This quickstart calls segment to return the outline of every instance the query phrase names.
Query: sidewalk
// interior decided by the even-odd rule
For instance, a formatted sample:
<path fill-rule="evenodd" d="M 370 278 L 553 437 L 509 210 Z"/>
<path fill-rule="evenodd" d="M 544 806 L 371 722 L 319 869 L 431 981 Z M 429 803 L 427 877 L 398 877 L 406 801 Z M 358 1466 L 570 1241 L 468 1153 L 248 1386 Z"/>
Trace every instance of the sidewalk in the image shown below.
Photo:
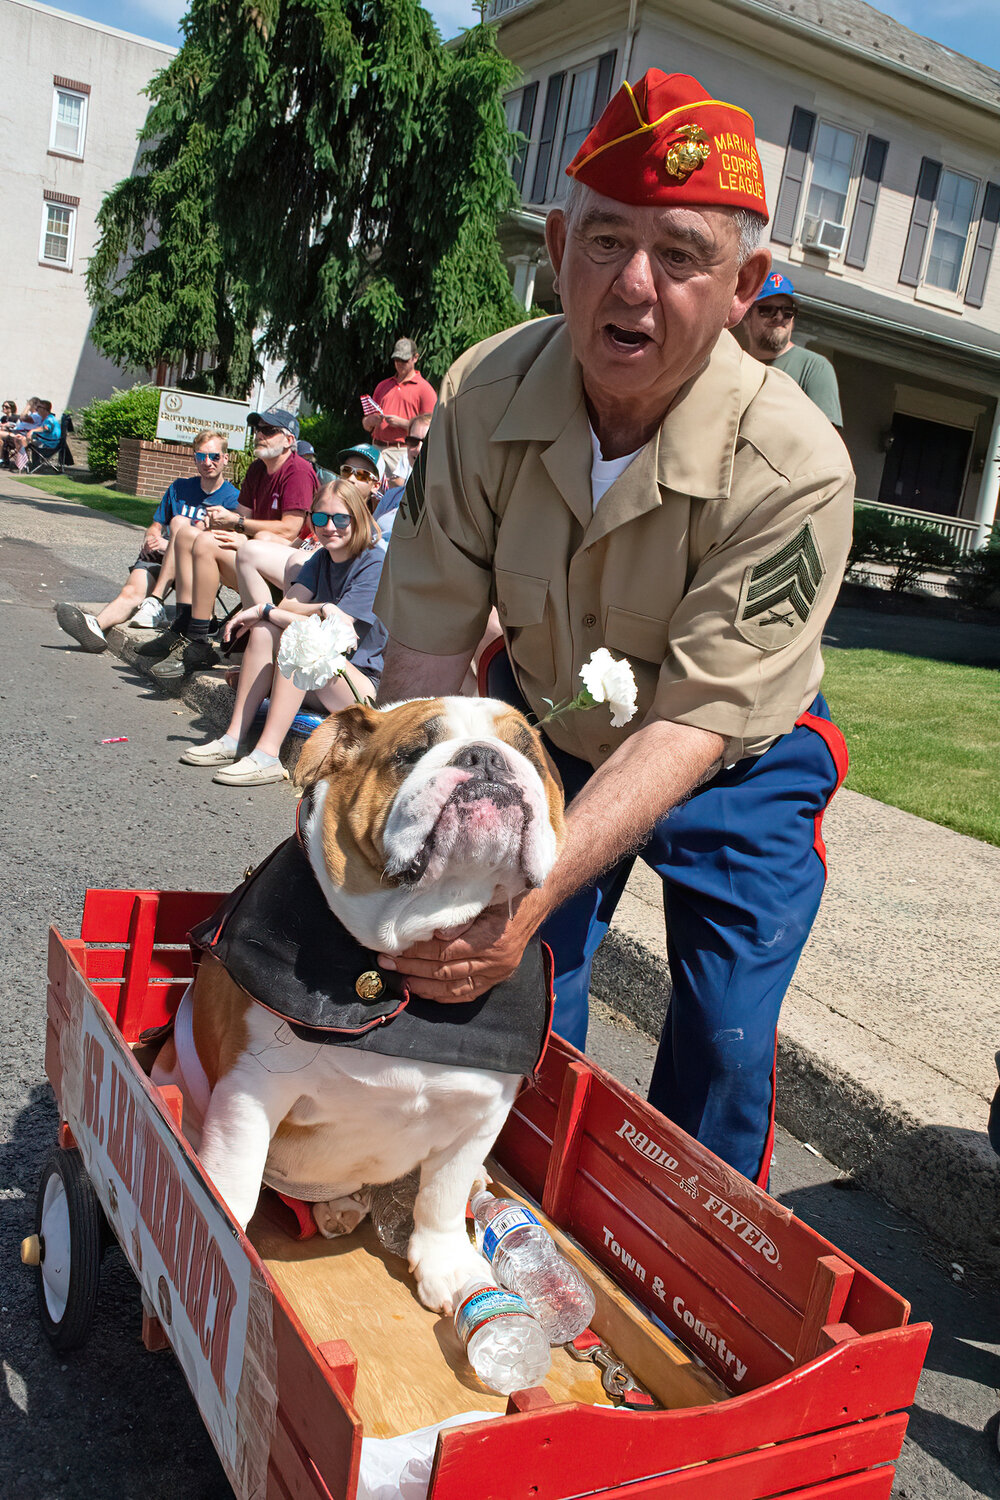
<path fill-rule="evenodd" d="M 996 1082 L 992 1056 L 1000 1045 L 1000 948 L 996 939 L 1000 904 L 1000 850 L 842 788 L 824 820 L 830 875 L 823 906 L 783 1007 L 779 1057 L 778 1117 L 781 1123 L 928 1228 L 947 1249 L 947 1259 L 1000 1276 L 1000 1165 L 984 1134 L 988 1107 Z M 658 1035 L 668 993 L 662 911 L 656 878 L 637 864 L 595 967 L 593 989 L 599 999 L 653 1035 Z M 206 734 L 226 726 L 232 697 L 219 669 L 193 677 L 179 689 L 185 702 L 202 715 Z M 112 651 L 143 669 L 149 664 L 133 657 L 141 633 L 111 632 Z M 135 528 L 112 522 L 122 552 L 134 555 Z M 46 546 L 59 550 L 47 505 L 43 535 Z M 2 477 L 0 495 L 24 497 L 24 488 Z M 106 578 L 107 570 L 85 546 L 86 562 Z M 109 527 L 108 518 L 94 515 L 94 531 Z M 289 765 L 303 741 L 291 738 Z"/>

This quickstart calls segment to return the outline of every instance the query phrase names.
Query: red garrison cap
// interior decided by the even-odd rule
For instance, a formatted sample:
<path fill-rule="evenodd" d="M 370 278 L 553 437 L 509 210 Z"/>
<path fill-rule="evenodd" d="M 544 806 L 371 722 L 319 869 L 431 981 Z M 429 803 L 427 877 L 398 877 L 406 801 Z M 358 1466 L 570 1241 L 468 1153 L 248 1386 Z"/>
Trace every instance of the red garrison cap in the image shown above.
<path fill-rule="evenodd" d="M 607 197 L 636 206 L 715 205 L 756 211 L 767 217 L 763 176 L 755 141 L 753 117 L 738 106 L 711 98 L 695 78 L 682 74 L 667 75 L 651 68 L 634 88 L 626 82 L 612 98 L 566 170 L 567 174 Z"/>

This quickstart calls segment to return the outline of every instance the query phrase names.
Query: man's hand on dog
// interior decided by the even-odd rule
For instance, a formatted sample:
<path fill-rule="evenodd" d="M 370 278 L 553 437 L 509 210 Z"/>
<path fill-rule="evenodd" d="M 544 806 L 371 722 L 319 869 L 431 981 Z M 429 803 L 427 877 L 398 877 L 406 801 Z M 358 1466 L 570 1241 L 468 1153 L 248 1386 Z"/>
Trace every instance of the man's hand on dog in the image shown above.
<path fill-rule="evenodd" d="M 538 918 L 530 914 L 531 901 L 522 902 L 512 918 L 506 905 L 487 908 L 467 927 L 414 944 L 411 948 L 395 956 L 379 955 L 379 967 L 402 974 L 412 994 L 443 1003 L 466 1003 L 508 978 L 518 967 L 527 944 L 539 924 Z"/>

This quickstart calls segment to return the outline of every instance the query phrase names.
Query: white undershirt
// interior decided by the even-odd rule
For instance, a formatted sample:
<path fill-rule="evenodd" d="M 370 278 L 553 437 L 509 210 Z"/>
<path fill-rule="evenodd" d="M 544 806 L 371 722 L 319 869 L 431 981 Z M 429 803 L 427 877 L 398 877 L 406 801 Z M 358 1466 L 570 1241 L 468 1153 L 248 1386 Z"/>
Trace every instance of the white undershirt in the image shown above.
<path fill-rule="evenodd" d="M 600 443 L 592 427 L 588 423 L 593 452 L 591 480 L 593 507 L 595 512 L 601 499 L 614 482 L 627 468 L 643 449 L 641 448 L 620 458 L 606 460 L 602 457 Z"/>

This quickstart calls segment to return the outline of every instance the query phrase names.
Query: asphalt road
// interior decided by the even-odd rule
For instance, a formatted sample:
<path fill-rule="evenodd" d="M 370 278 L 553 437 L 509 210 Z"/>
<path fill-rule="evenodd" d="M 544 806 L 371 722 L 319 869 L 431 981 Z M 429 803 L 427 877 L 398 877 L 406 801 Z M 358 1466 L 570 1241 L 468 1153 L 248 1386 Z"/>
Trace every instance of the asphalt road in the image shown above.
<path fill-rule="evenodd" d="M 55 1140 L 56 1114 L 43 1069 L 46 935 L 50 921 L 66 933 L 77 932 L 86 885 L 226 888 L 291 829 L 295 797 L 287 786 L 241 791 L 215 786 L 208 773 L 178 764 L 180 749 L 205 735 L 195 716 L 109 656 L 88 656 L 60 633 L 51 611 L 57 599 L 110 599 L 136 549 L 136 530 L 3 481 L 0 485 L 0 714 L 5 730 L 0 771 L 2 938 L 0 945 L 0 1015 L 3 1019 L 0 1100 L 0 1495 L 3 1500 L 212 1500 L 230 1494 L 182 1377 L 170 1354 L 148 1355 L 140 1345 L 138 1288 L 119 1251 L 105 1256 L 96 1330 L 84 1350 L 58 1358 L 43 1339 L 35 1314 L 32 1278 L 18 1263 L 17 1245 L 32 1226 L 37 1175 Z M 995 1447 L 1000 1367 L 1000 1294 L 956 1276 L 909 1222 L 866 1193 L 837 1187 L 838 1171 L 783 1133 L 778 1142 L 771 1189 L 807 1221 L 913 1301 L 913 1316 L 936 1324 L 926 1371 L 916 1402 L 893 1496 L 914 1500 L 1000 1497 L 1000 1466 Z M 630 1086 L 643 1087 L 652 1060 L 649 1039 L 604 1012 L 592 1027 L 591 1052 Z M 128 743 L 104 746 L 101 739 L 124 735 Z"/>

